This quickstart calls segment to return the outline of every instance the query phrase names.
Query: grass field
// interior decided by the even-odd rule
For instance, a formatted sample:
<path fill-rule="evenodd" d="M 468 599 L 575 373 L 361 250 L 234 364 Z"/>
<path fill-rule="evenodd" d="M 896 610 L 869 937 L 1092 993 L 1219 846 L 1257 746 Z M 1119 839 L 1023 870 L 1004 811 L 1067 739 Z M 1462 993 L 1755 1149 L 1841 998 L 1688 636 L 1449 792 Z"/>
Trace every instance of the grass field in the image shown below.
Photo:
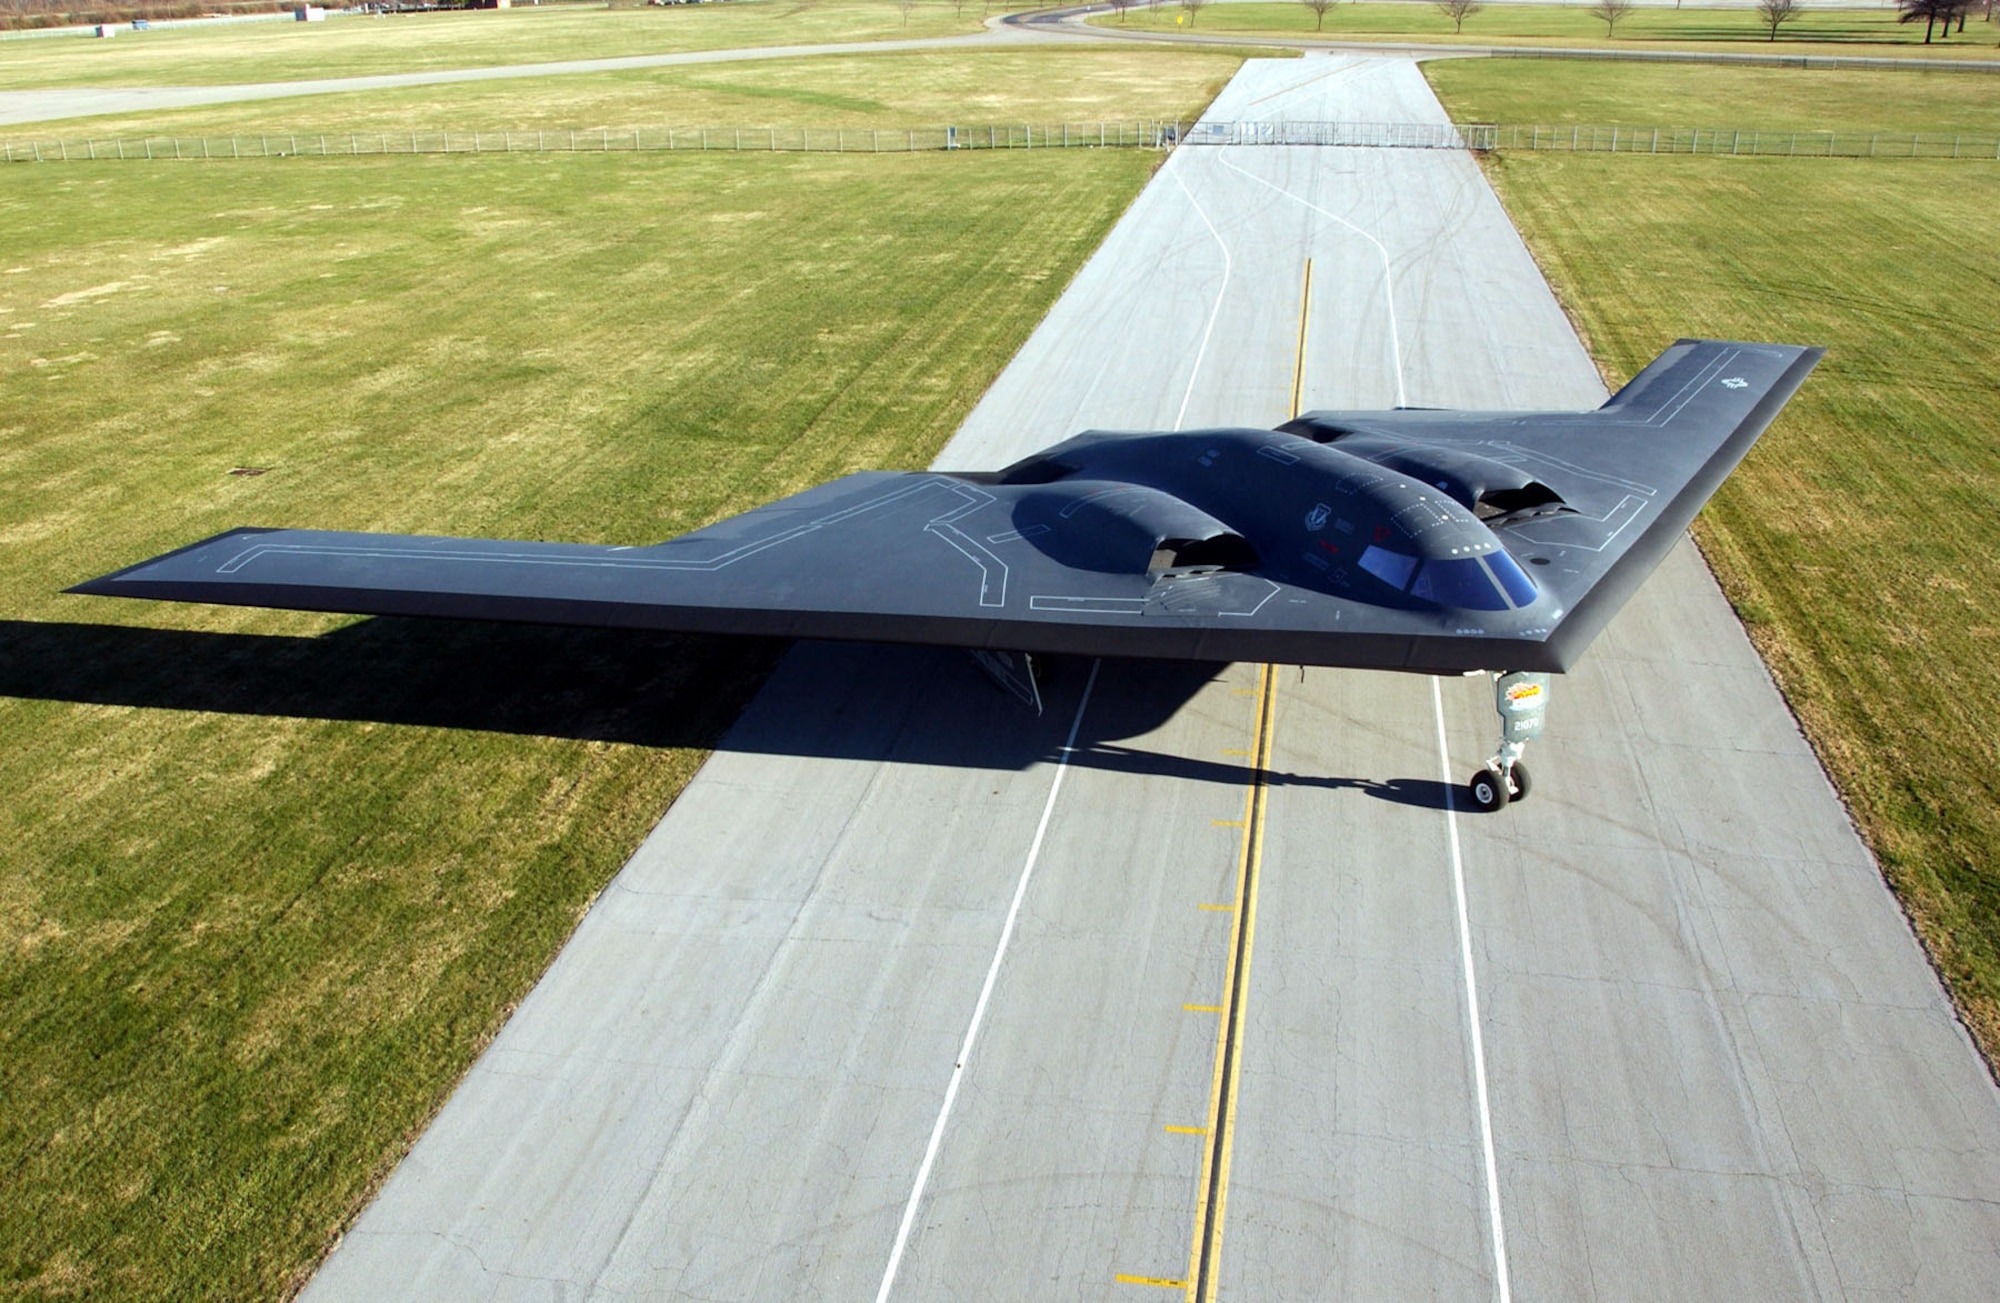
<path fill-rule="evenodd" d="M 697 763 L 773 653 L 769 646 L 120 603 L 59 595 L 65 584 L 245 522 L 645 543 L 857 467 L 924 465 L 1157 163 L 1138 150 L 883 158 L 734 155 L 434 158 L 214 167 L 17 170 L 0 197 L 0 787 L 0 1289 L 23 1296 L 242 1297 L 276 1294 L 301 1275 L 426 1118 Z"/>
<path fill-rule="evenodd" d="M 64 38 L 0 41 L 0 90 L 76 86 L 209 85 L 394 73 L 705 50 L 966 34 L 980 30 L 983 0 L 918 0 L 906 17 L 896 0 L 730 0 L 726 3 L 612 10 L 561 6 L 361 17 L 335 16 L 323 24 L 266 22 L 216 27 L 163 28 L 104 40 Z"/>
<path fill-rule="evenodd" d="M 519 82 L 484 82 L 326 95 L 0 128 L 0 138 L 290 132 L 303 134 L 408 130 L 543 129 L 650 126 L 885 128 L 932 125 L 1152 119 L 1185 116 L 1212 97 L 1238 66 L 1240 57 L 1179 49 L 1167 51 L 1116 46 L 1024 50 L 934 51 L 819 56 L 756 63 L 564 76 L 535 81 L 530 95 Z"/>
<path fill-rule="evenodd" d="M 1373 0 L 1331 6 L 1317 32 L 1315 14 L 1299 2 L 1211 4 L 1199 11 L 1192 28 L 1175 20 L 1184 15 L 1177 4 L 1135 5 L 1121 22 L 1131 30 L 1191 30 L 1208 36 L 1251 35 L 1440 43 L 1582 46 L 1898 57 L 1993 57 L 2000 42 L 2000 27 L 1973 18 L 1965 33 L 1924 45 L 1922 25 L 1899 25 L 1893 9 L 1807 10 L 1783 27 L 1775 43 L 1768 41 L 1754 9 L 1639 7 L 1617 24 L 1615 40 L 1607 37 L 1606 25 L 1588 14 L 1586 5 L 1491 4 L 1466 20 L 1461 34 L 1436 6 L 1416 0 Z M 1091 20 L 1101 26 L 1121 26 L 1118 16 L 1103 16 Z"/>
<path fill-rule="evenodd" d="M 1651 358 L 1664 339 L 1696 335 L 1826 344 L 1826 360 L 1698 521 L 1697 537 L 1951 986 L 1989 1062 L 2000 1064 L 2000 715 L 2000 589 L 1988 582 L 1994 502 L 2000 502 L 2000 343 L 1990 329 L 2000 271 L 1981 237 L 2000 198 L 2000 168 L 1979 164 L 1522 155 L 1491 156 L 1487 172 L 1614 387 Z M 1677 90 L 1704 108 L 1758 121 L 1788 112 L 1796 84 L 1747 70 L 1626 70 L 1624 82 L 1510 76 L 1450 63 L 1428 70 L 1455 114 L 1503 104 L 1531 119 L 1572 112 L 1640 117 Z M 1816 88 L 1814 113 L 1853 122 L 1897 113 L 1865 79 L 1847 75 Z"/>
<path fill-rule="evenodd" d="M 1514 124 L 1558 124 L 1674 126 L 1721 125 L 1777 130 L 2000 133 L 2000 86 L 1985 74 L 1890 71 L 1832 71 L 1683 64 L 1564 63 L 1558 77 L 1537 62 L 1505 59 L 1449 59 L 1425 63 L 1425 74 L 1457 120 Z M 1551 94 L 1552 80 L 1560 83 L 1560 94 Z"/>

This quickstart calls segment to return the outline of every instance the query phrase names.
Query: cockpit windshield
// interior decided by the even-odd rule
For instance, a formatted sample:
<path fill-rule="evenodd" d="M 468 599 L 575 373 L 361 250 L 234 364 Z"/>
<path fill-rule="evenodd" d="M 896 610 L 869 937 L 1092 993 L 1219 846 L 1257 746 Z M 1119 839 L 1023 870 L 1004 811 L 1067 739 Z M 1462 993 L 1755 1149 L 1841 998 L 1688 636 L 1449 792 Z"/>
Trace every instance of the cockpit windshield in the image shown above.
<path fill-rule="evenodd" d="M 1485 567 L 1476 558 L 1427 559 L 1408 590 L 1412 596 L 1447 607 L 1480 610 L 1508 610 L 1507 600 Z"/>
<path fill-rule="evenodd" d="M 1507 552 L 1501 549 L 1481 556 L 1425 560 L 1372 545 L 1358 558 L 1359 567 L 1385 583 L 1416 598 L 1450 608 L 1496 611 L 1528 606 L 1537 599 L 1538 589 Z"/>

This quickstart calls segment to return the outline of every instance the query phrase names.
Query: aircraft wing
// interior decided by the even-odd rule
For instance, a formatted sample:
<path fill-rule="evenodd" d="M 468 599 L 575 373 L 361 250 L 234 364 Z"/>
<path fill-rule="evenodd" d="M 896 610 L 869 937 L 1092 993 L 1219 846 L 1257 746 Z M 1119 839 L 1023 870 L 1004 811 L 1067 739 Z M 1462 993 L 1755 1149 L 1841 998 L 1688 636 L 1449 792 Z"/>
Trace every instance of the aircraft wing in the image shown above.
<path fill-rule="evenodd" d="M 1601 407 L 1593 411 L 1509 414 L 1406 410 L 1389 413 L 1311 413 L 1288 426 L 1339 449 L 1391 440 L 1403 449 L 1387 459 L 1450 464 L 1453 452 L 1511 468 L 1555 497 L 1550 509 L 1504 512 L 1486 521 L 1510 553 L 1525 562 L 1538 585 L 1563 597 L 1566 613 L 1547 638 L 1546 668 L 1568 668 L 1664 557 L 1825 353 L 1821 348 L 1682 339 L 1665 351 Z"/>
<path fill-rule="evenodd" d="M 1668 548 L 1817 360 L 1818 350 L 1682 341 L 1598 411 L 1586 413 L 1314 413 L 1282 431 L 1227 430 L 1133 436 L 1087 434 L 993 475 L 858 473 L 655 546 L 625 547 L 278 529 L 238 529 L 75 587 L 71 592 L 326 611 L 947 645 L 1047 653 L 1356 666 L 1447 673 L 1481 669 L 1566 669 Z M 1379 540 L 1411 526 L 1391 498 L 1448 486 L 1466 504 L 1453 528 L 1479 529 L 1471 507 L 1506 507 L 1484 523 L 1545 596 L 1469 614 L 1378 584 L 1331 540 L 1358 521 Z"/>

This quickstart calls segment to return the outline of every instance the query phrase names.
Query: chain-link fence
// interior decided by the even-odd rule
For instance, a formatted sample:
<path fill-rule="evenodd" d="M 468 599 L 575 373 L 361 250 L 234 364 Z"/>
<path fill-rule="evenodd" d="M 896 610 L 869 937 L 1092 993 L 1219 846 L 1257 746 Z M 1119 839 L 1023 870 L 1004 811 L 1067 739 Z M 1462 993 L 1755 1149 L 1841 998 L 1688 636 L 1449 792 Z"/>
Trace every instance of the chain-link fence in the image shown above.
<path fill-rule="evenodd" d="M 713 151 L 840 153 L 906 153 L 931 151 L 1062 148 L 1166 148 L 1180 136 L 1180 124 L 1158 121 L 924 127 L 890 129 L 842 127 L 648 128 L 543 130 L 281 133 L 220 137 L 161 136 L 0 141 L 0 157 L 9 162 L 218 159 L 400 155 L 569 152 L 582 153 Z"/>
<path fill-rule="evenodd" d="M 1367 123 L 1339 122 L 1202 121 L 1189 129 L 1184 140 L 1190 145 L 1313 145 L 1359 147 L 1725 155 L 1768 157 L 1848 157 L 2000 160 L 2000 136 L 1974 133 L 1919 133 L 1868 131 L 1795 131 L 1724 127 L 1716 128 L 1549 125 Z"/>
<path fill-rule="evenodd" d="M 1724 127 L 1719 128 L 1602 126 L 1513 126 L 1487 124 L 1460 126 L 1472 148 L 1483 149 L 1749 156 L 2000 160 L 2000 135 L 1973 133 L 1920 133 L 1873 131 L 1795 131 Z"/>
<path fill-rule="evenodd" d="M 269 133 L 250 136 L 73 138 L 0 141 L 0 158 L 7 162 L 50 162 L 566 152 L 585 153 L 696 151 L 879 153 L 1055 148 L 1170 148 L 1179 143 L 1212 146 L 1311 146 L 1813 157 L 2000 160 L 2000 135 L 1858 131 L 1777 131 L 1747 128 L 1253 121 L 1183 123 L 1149 121 L 896 128 L 798 127 L 375 132 L 371 133 Z"/>

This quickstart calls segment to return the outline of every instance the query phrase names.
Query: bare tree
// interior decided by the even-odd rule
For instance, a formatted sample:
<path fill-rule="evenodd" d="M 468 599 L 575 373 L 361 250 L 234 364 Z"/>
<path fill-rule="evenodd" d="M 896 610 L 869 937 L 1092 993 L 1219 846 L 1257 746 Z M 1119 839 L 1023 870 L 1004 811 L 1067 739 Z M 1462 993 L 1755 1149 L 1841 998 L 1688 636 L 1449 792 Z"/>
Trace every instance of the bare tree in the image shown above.
<path fill-rule="evenodd" d="M 1316 31 L 1322 30 L 1325 14 L 1338 0 L 1301 0 L 1316 16 Z"/>
<path fill-rule="evenodd" d="M 903 25 L 907 25 L 911 14 L 918 0 L 897 0 L 898 6 L 901 12 Z"/>
<path fill-rule="evenodd" d="M 1481 11 L 1484 6 L 1479 0 L 1434 0 L 1435 7 L 1454 22 L 1456 32 L 1462 34 L 1463 23 L 1466 18 Z"/>
<path fill-rule="evenodd" d="M 1630 14 L 1635 7 L 1634 0 L 1595 0 L 1586 12 L 1591 16 L 1607 23 L 1607 36 L 1615 38 L 1615 24 Z"/>
<path fill-rule="evenodd" d="M 1925 44 L 1931 44 L 1934 24 L 1948 39 L 1953 20 L 1957 19 L 1962 26 L 1965 15 L 1971 6 L 1973 0 L 1897 0 L 1900 10 L 1899 23 L 1912 23 L 1920 19 L 1926 22 Z"/>
<path fill-rule="evenodd" d="M 1208 4 L 1211 0 L 1179 0 L 1180 7 L 1185 11 L 1189 26 L 1193 26 L 1198 11 Z"/>
<path fill-rule="evenodd" d="M 1120 23 L 1124 23 L 1127 11 L 1136 0 L 1109 0 L 1110 4 L 1118 14 Z"/>
<path fill-rule="evenodd" d="M 1768 31 L 1767 40 L 1774 42 L 1780 25 L 1798 17 L 1802 11 L 1800 0 L 1757 0 L 1757 10 Z"/>

